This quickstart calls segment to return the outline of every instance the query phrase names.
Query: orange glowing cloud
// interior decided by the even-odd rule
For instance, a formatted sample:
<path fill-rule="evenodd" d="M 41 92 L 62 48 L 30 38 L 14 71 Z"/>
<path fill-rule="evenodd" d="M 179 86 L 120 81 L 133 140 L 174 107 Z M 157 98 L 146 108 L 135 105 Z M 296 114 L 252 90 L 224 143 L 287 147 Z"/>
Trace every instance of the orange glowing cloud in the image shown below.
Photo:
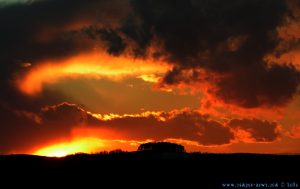
<path fill-rule="evenodd" d="M 162 121 L 166 121 L 166 118 L 162 116 L 160 116 L 164 114 L 164 112 L 161 112 L 148 111 L 144 112 L 136 114 L 122 114 L 124 115 L 115 114 L 109 113 L 111 114 L 95 114 L 90 112 L 86 112 L 90 115 L 98 119 L 99 120 L 107 121 L 115 119 L 130 118 L 140 118 L 154 116 L 158 120 Z M 178 110 L 174 110 L 169 114 L 174 114 L 179 112 Z"/>
<path fill-rule="evenodd" d="M 290 130 L 289 136 L 293 138 L 300 138 L 300 125 L 296 125 L 298 126 L 294 126 L 291 131 Z"/>
<path fill-rule="evenodd" d="M 106 78 L 114 80 L 121 80 L 125 78 L 132 77 L 140 78 L 147 82 L 156 82 L 160 76 L 164 74 L 170 69 L 170 65 L 161 61 L 156 61 L 149 59 L 146 60 L 142 59 L 136 59 L 124 56 L 118 57 L 113 56 L 103 53 L 91 53 L 89 54 L 83 54 L 63 60 L 55 62 L 51 61 L 47 61 L 35 66 L 27 73 L 17 81 L 18 88 L 25 94 L 31 95 L 41 92 L 43 84 L 52 84 L 59 81 L 61 79 L 68 77 L 77 77 L 82 76 L 95 78 L 97 79 L 102 78 Z"/>
<path fill-rule="evenodd" d="M 137 78 L 139 78 L 147 82 L 155 83 L 160 82 L 158 81 L 162 78 L 160 77 L 158 77 L 158 76 L 154 74 L 149 74 L 151 75 L 141 75 Z"/>

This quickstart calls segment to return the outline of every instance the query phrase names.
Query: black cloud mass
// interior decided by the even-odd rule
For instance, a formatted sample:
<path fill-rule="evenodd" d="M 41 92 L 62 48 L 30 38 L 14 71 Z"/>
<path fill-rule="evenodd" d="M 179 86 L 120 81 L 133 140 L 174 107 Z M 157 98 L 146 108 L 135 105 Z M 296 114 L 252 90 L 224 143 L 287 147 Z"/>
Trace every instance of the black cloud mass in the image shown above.
<path fill-rule="evenodd" d="M 299 72 L 288 62 L 278 65 L 266 61 L 265 56 L 274 52 L 280 42 L 276 30 L 279 26 L 283 24 L 286 18 L 291 14 L 285 1 L 279 0 L 234 0 L 230 1 L 214 0 L 203 0 L 193 1 L 179 0 L 153 1 L 147 0 L 143 1 L 133 0 L 131 4 L 134 10 L 125 21 L 118 31 L 135 42 L 135 56 L 145 56 L 153 40 L 158 40 L 163 46 L 163 53 L 167 60 L 177 66 L 166 75 L 164 81 L 167 85 L 182 81 L 177 79 L 181 72 L 187 69 L 201 68 L 213 73 L 223 75 L 222 79 L 212 82 L 217 88 L 213 95 L 224 102 L 246 108 L 251 108 L 263 106 L 271 107 L 285 104 L 296 94 L 299 83 Z M 197 77 L 185 79 L 197 80 Z"/>

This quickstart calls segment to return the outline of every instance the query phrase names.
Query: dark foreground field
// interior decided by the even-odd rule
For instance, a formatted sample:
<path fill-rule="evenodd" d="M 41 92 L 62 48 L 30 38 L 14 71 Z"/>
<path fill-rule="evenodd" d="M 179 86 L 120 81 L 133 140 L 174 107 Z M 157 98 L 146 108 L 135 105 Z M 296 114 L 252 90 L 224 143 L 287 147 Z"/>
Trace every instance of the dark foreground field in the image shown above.
<path fill-rule="evenodd" d="M 116 186 L 146 188 L 156 188 L 176 186 L 180 188 L 300 188 L 300 155 L 269 155 L 247 154 L 212 154 L 190 153 L 142 152 L 116 152 L 118 153 L 98 154 L 89 155 L 85 154 L 70 155 L 62 158 L 55 158 L 27 155 L 6 155 L 0 156 L 1 175 L 2 181 L 13 178 L 17 179 L 28 177 L 33 180 L 37 179 L 50 185 L 57 182 L 69 182 L 73 184 L 85 184 L 87 189 L 89 184 L 91 185 L 103 186 L 107 184 L 112 187 Z"/>

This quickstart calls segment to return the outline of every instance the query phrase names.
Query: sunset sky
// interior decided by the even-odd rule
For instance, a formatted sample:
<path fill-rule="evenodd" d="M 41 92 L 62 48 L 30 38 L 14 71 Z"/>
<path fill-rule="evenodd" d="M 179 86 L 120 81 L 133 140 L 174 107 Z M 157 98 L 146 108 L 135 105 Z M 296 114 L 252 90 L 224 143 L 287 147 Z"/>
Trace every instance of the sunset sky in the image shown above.
<path fill-rule="evenodd" d="M 139 144 L 151 141 L 167 141 L 183 144 L 187 151 L 226 153 L 244 152 L 251 153 L 300 153 L 300 0 L 98 0 L 0 0 L 0 154 L 24 153 L 51 156 L 61 156 L 78 152 L 92 153 L 107 150 L 121 149 L 128 151 L 136 150 Z"/>

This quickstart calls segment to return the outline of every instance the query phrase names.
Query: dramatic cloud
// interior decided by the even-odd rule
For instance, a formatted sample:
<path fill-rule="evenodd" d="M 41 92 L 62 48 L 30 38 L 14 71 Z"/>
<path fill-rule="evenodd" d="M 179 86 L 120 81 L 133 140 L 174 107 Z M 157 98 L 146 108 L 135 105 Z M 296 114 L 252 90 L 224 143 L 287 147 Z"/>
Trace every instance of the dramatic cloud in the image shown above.
<path fill-rule="evenodd" d="M 38 95 L 33 98 L 22 94 L 15 87 L 16 80 L 40 63 L 52 60 L 51 63 L 60 63 L 63 61 L 57 61 L 80 53 L 91 52 L 96 48 L 102 48 L 101 40 L 94 39 L 80 31 L 88 25 L 108 26 L 112 27 L 118 23 L 120 18 L 127 14 L 129 7 L 128 2 L 115 0 L 111 1 L 103 0 L 92 0 L 87 2 L 79 0 L 38 0 L 36 1 L 2 1 L 0 5 L 10 5 L 8 6 L 0 6 L 0 49 L 1 53 L 0 62 L 0 84 L 1 88 L 0 99 L 0 104 L 4 104 L 11 109 L 26 111 L 37 111 L 45 105 L 58 103 L 65 100 L 65 94 L 61 94 L 56 91 L 42 90 Z M 1 120 L 1 130 L 12 125 Z M 37 76 L 34 80 L 39 84 L 45 81 Z M 28 87 L 38 90 L 40 87 L 33 84 L 34 85 Z M 49 73 L 47 82 L 53 82 L 53 78 L 49 78 Z"/>
<path fill-rule="evenodd" d="M 151 58 L 161 57 L 174 66 L 173 70 L 166 74 L 162 82 L 168 85 L 173 85 L 182 82 L 202 82 L 203 75 L 197 73 L 196 69 L 204 69 L 209 75 L 207 81 L 210 86 L 206 93 L 225 103 L 247 108 L 280 106 L 285 104 L 291 100 L 297 92 L 300 74 L 290 62 L 279 64 L 268 61 L 267 56 L 281 52 L 283 38 L 282 30 L 292 31 L 287 18 L 293 23 L 297 23 L 297 9 L 286 2 L 281 0 L 252 1 L 248 0 L 235 0 L 228 2 L 219 0 L 207 1 L 203 0 L 195 1 L 180 0 L 176 1 L 142 1 L 138 0 L 126 1 L 91 1 L 87 3 L 83 1 L 67 1 L 50 0 L 34 2 L 30 4 L 18 4 L 1 9 L 1 32 L 8 35 L 2 35 L 0 49 L 6 55 L 1 58 L 6 66 L 3 72 L 11 74 L 15 64 L 37 62 L 44 60 L 54 60 L 84 52 L 92 51 L 96 46 L 102 46 L 112 55 L 132 54 L 136 57 Z M 194 75 L 186 77 L 183 73 L 191 69 Z M 295 50 L 290 46 L 283 52 Z M 43 15 L 42 19 L 35 15 Z M 217 76 L 211 79 L 210 75 Z M 117 12 L 117 16 L 112 15 Z"/>
<path fill-rule="evenodd" d="M 296 126 L 294 126 L 290 132 L 290 134 L 289 132 L 290 137 L 295 138 L 300 138 L 300 126 L 298 125 Z"/>
<path fill-rule="evenodd" d="M 72 138 L 71 134 L 73 129 L 85 125 L 88 115 L 85 110 L 76 105 L 67 103 L 62 103 L 52 106 L 46 106 L 35 112 L 32 112 L 12 109 L 0 103 L 0 112 L 1 124 L 0 143 L 5 145 L 0 145 L 0 154 L 5 153 L 10 153 L 31 152 L 31 150 L 39 146 L 55 142 L 61 142 Z"/>
<path fill-rule="evenodd" d="M 293 97 L 298 91 L 299 79 L 299 72 L 294 69 L 293 67 L 285 65 L 274 65 L 268 68 L 261 66 L 257 66 L 254 68 L 249 67 L 242 71 L 238 71 L 231 75 L 220 80 L 216 82 L 217 87 L 218 87 L 214 94 L 217 98 L 221 99 L 225 102 L 231 104 L 235 104 L 242 107 L 249 108 L 264 106 L 270 107 L 283 105 L 290 101 Z"/>
<path fill-rule="evenodd" d="M 61 79 L 68 77 L 80 77 L 103 78 L 108 78 L 112 80 L 120 80 L 124 78 L 133 77 L 133 78 L 137 77 L 142 79 L 145 81 L 149 81 L 149 77 L 160 77 L 170 69 L 166 63 L 160 61 L 146 60 L 136 60 L 129 57 L 114 57 L 106 54 L 96 53 L 89 53 L 91 54 L 78 55 L 68 59 L 61 61 L 55 61 L 57 62 L 49 61 L 44 63 L 40 66 L 37 66 L 29 71 L 27 74 L 19 78 L 17 82 L 18 86 L 23 93 L 31 95 L 41 92 L 42 88 L 44 84 L 54 83 Z"/>
<path fill-rule="evenodd" d="M 101 46 L 99 40 L 91 39 L 88 35 L 83 35 L 75 31 L 81 31 L 85 26 L 94 25 L 107 25 L 111 27 L 118 22 L 119 17 L 126 15 L 128 10 L 127 1 L 121 1 L 115 0 L 111 1 L 103 0 L 92 0 L 88 2 L 79 0 L 44 0 L 42 1 L 35 1 L 29 4 L 17 4 L 6 7 L 0 7 L 0 33 L 2 34 L 0 37 L 0 50 L 2 53 L 1 60 L 2 70 L 1 68 L 2 77 L 16 69 L 20 63 L 26 62 L 30 62 L 34 64 L 41 60 L 62 58 L 77 54 L 77 53 L 90 51 L 97 46 Z"/>
<path fill-rule="evenodd" d="M 232 119 L 228 124 L 230 127 L 234 129 L 238 138 L 243 141 L 250 142 L 252 141 L 257 142 L 270 142 L 275 141 L 280 135 L 279 131 L 280 132 L 278 124 L 274 122 L 271 122 L 254 119 Z"/>
<path fill-rule="evenodd" d="M 116 30 L 130 41 L 135 55 L 139 57 L 149 55 L 148 51 L 152 48 L 153 40 L 162 45 L 151 55 L 165 57 L 169 62 L 175 65 L 174 69 L 165 76 L 164 83 L 172 85 L 182 82 L 199 80 L 199 75 L 195 74 L 191 77 L 184 78 L 182 73 L 189 69 L 196 69 L 201 68 L 217 75 L 218 79 L 208 79 L 211 86 L 210 95 L 228 104 L 234 104 L 241 107 L 247 108 L 280 106 L 290 101 L 297 92 L 300 75 L 296 68 L 288 63 L 276 64 L 266 61 L 265 57 L 276 52 L 281 39 L 276 29 L 285 23 L 286 19 L 291 13 L 287 3 L 281 0 L 252 1 L 246 0 L 235 0 L 228 2 L 219 0 L 207 1 L 203 0 L 195 1 L 180 0 L 176 1 L 144 1 L 134 0 L 130 2 L 134 10 L 121 27 Z M 112 44 L 114 40 L 106 40 Z"/>
<path fill-rule="evenodd" d="M 57 105 L 49 106 L 42 108 L 38 113 L 17 111 L 19 112 L 12 112 L 6 111 L 5 117 L 13 127 L 7 128 L 1 132 L 1 142 L 14 144 L 12 149 L 8 146 L 1 146 L 0 153 L 6 153 L 13 152 L 13 150 L 19 151 L 32 150 L 29 148 L 37 144 L 44 144 L 62 139 L 67 139 L 72 138 L 76 129 L 80 131 L 78 136 L 83 138 L 92 137 L 96 138 L 100 136 L 105 137 L 101 139 L 133 141 L 141 141 L 152 140 L 161 141 L 171 139 L 173 140 L 192 141 L 204 146 L 215 146 L 229 144 L 235 141 L 252 142 L 271 142 L 276 140 L 280 135 L 279 126 L 275 123 L 253 119 L 235 119 L 231 120 L 227 123 L 222 123 L 209 118 L 209 115 L 203 115 L 191 110 L 179 110 L 168 112 L 146 112 L 139 114 L 127 114 L 123 115 L 111 114 L 104 115 L 100 114 L 93 114 L 84 110 L 76 105 L 67 103 L 62 103 Z M 17 130 L 19 134 L 11 136 L 10 135 Z"/>
<path fill-rule="evenodd" d="M 38 113 L 28 112 L 12 112 L 6 111 L 5 118 L 13 127 L 8 127 L 1 132 L 1 143 L 12 144 L 13 147 L 7 146 L 1 146 L 0 153 L 12 152 L 9 150 L 28 150 L 28 147 L 33 145 L 33 143 L 40 144 L 50 142 L 60 138 L 66 138 L 71 137 L 72 130 L 76 128 L 87 129 L 95 129 L 95 135 L 100 134 L 105 129 L 119 134 L 111 137 L 121 137 L 119 138 L 109 138 L 111 139 L 134 140 L 140 141 L 151 140 L 179 139 L 195 141 L 203 145 L 216 145 L 229 144 L 233 139 L 233 135 L 229 128 L 216 121 L 211 120 L 207 117 L 196 112 L 189 111 L 159 112 L 146 112 L 142 114 L 118 116 L 120 115 L 94 115 L 73 104 L 63 103 L 57 105 L 45 107 Z M 16 130 L 20 134 L 11 136 Z"/>
<path fill-rule="evenodd" d="M 62 129 L 69 129 L 78 125 L 81 123 L 83 123 L 86 118 L 86 114 L 84 110 L 73 104 L 63 103 L 55 106 L 45 107 L 42 110 L 40 115 L 41 119 L 43 122 L 43 124 L 50 125 Z"/>
<path fill-rule="evenodd" d="M 211 120 L 206 116 L 192 111 L 181 111 L 177 112 L 176 111 L 172 112 L 159 112 L 155 114 L 150 112 L 150 115 L 145 114 L 141 116 L 138 115 L 118 117 L 108 120 L 98 120 L 90 121 L 90 125 L 98 125 L 107 127 L 109 129 L 122 133 L 122 136 L 126 139 L 143 140 L 147 139 L 158 140 L 164 140 L 169 138 L 196 141 L 200 144 L 205 145 L 216 145 L 229 144 L 233 138 L 233 135 L 229 129 L 217 121 Z"/>

